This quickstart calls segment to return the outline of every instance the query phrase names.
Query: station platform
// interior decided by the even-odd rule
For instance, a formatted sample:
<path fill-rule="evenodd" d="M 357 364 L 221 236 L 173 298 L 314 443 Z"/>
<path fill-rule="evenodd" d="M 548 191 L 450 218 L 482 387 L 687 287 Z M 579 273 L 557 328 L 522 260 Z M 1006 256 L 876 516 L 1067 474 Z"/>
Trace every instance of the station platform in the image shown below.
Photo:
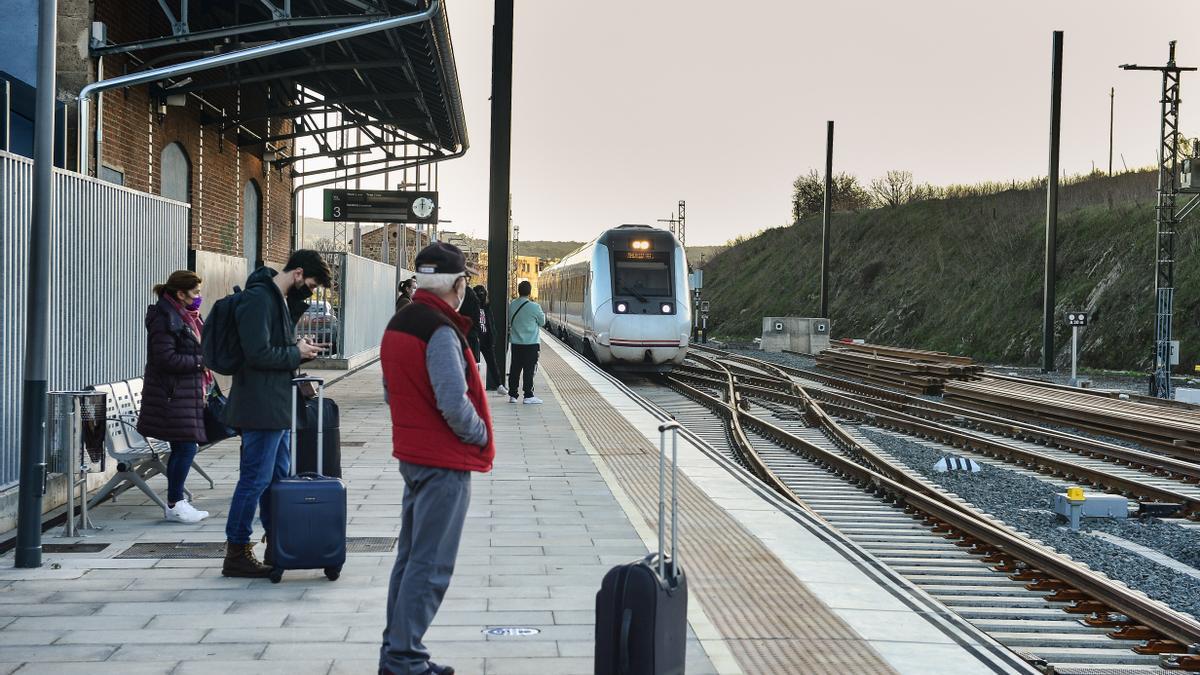
<path fill-rule="evenodd" d="M 192 479 L 195 505 L 213 515 L 198 526 L 165 522 L 153 502 L 134 490 L 92 511 L 103 529 L 74 540 L 47 531 L 42 569 L 13 570 L 11 553 L 0 559 L 0 673 L 369 673 L 375 672 L 403 486 L 390 451 L 389 421 L 377 364 L 348 375 L 326 390 L 341 406 L 343 472 L 349 489 L 351 553 L 340 579 L 329 583 L 319 571 L 286 573 L 282 584 L 220 577 L 225 515 L 237 474 L 237 443 L 228 441 L 201 452 L 198 459 L 217 483 L 213 490 Z M 465 674 L 592 674 L 594 598 L 605 570 L 657 548 L 657 440 L 661 414 L 553 339 L 545 338 L 536 386 L 545 406 L 513 405 L 491 396 L 498 451 L 493 473 L 473 476 L 472 500 L 453 583 L 426 641 L 435 659 Z M 688 674 L 781 673 L 1031 673 L 1014 656 L 813 518 L 783 501 L 695 437 L 680 436 L 680 559 L 690 581 Z M 163 478 L 150 484 L 165 491 Z"/>

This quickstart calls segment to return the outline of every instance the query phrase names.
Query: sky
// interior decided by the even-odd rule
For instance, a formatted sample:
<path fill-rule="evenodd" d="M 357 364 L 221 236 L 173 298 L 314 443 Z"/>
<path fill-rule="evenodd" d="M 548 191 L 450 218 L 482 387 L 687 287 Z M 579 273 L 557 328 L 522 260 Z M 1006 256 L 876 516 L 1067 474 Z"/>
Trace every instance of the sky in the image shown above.
<path fill-rule="evenodd" d="M 1180 65 L 1200 65 L 1200 37 L 1185 28 L 1200 23 L 1200 3 L 1171 2 L 1167 22 L 1142 3 L 1112 0 L 1009 0 L 1003 3 L 962 0 L 866 0 L 843 2 L 653 0 L 637 3 L 602 3 L 579 0 L 516 0 L 512 148 L 512 212 L 523 240 L 585 240 L 621 223 L 651 223 L 671 216 L 679 199 L 687 200 L 687 242 L 714 245 L 789 221 L 791 185 L 796 176 L 824 165 L 826 120 L 835 120 L 834 168 L 868 181 L 894 168 L 911 171 L 916 181 L 940 184 L 1026 179 L 1047 174 L 1052 30 L 1065 30 L 1061 166 L 1070 175 L 1108 167 L 1109 87 L 1115 87 L 1114 168 L 1145 166 L 1155 163 L 1161 78 L 1157 73 L 1120 71 L 1119 64 L 1159 65 L 1166 61 L 1169 39 L 1181 39 L 1176 56 Z M 468 155 L 440 166 L 441 217 L 453 221 L 443 228 L 487 236 L 492 3 L 486 0 L 446 0 L 471 145 Z M 1183 78 L 1182 131 L 1200 136 L 1200 94 L 1199 72 Z M 319 217 L 319 190 L 306 198 L 306 215 Z"/>

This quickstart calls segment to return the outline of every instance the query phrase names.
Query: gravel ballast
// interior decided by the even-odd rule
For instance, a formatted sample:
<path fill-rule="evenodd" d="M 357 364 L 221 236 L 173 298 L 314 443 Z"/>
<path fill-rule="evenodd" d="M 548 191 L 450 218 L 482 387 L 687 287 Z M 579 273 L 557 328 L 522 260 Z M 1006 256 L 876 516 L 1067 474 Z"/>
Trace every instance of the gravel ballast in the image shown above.
<path fill-rule="evenodd" d="M 982 510 L 1004 521 L 1010 526 L 1097 570 L 1179 610 L 1200 618 L 1200 580 L 1158 564 L 1147 558 L 1086 533 L 1090 530 L 1101 531 L 1144 546 L 1192 567 L 1200 567 L 1200 534 L 1190 529 L 1155 518 L 1120 520 L 1086 519 L 1078 532 L 1072 532 L 1052 511 L 1053 496 L 1060 490 L 1049 483 L 988 463 L 977 473 L 954 472 L 940 473 L 933 470 L 933 464 L 946 454 L 905 439 L 859 425 L 858 430 L 875 444 L 937 485 L 960 496 Z"/>

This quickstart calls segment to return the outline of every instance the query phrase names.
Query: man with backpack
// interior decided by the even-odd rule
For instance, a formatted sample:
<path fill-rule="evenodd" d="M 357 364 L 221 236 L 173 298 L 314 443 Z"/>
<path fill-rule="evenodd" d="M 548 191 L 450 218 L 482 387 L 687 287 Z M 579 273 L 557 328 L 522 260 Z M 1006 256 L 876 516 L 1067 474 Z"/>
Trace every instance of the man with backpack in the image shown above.
<path fill-rule="evenodd" d="M 218 372 L 232 371 L 233 379 L 223 422 L 242 431 L 242 449 L 239 479 L 233 495 L 226 525 L 227 544 L 222 574 L 228 577 L 268 577 L 272 568 L 259 562 L 253 552 L 252 533 L 255 508 L 259 506 L 262 527 L 269 532 L 270 514 L 266 492 L 272 482 L 288 475 L 290 468 L 290 430 L 292 418 L 292 379 L 301 362 L 317 357 L 322 346 L 294 336 L 300 298 L 307 297 L 317 286 L 330 286 L 330 268 L 319 253 L 312 250 L 298 250 L 293 253 L 281 273 L 263 266 L 249 276 L 245 290 L 221 300 L 212 312 L 204 340 L 214 339 L 204 347 L 213 349 Z"/>
<path fill-rule="evenodd" d="M 518 383 L 523 384 L 524 404 L 543 404 L 542 400 L 533 394 L 533 379 L 538 360 L 540 348 L 540 328 L 546 324 L 545 314 L 539 304 L 531 299 L 531 282 L 522 280 L 518 285 L 518 297 L 509 304 L 507 312 L 511 349 L 511 359 L 508 378 L 509 403 L 517 403 Z"/>

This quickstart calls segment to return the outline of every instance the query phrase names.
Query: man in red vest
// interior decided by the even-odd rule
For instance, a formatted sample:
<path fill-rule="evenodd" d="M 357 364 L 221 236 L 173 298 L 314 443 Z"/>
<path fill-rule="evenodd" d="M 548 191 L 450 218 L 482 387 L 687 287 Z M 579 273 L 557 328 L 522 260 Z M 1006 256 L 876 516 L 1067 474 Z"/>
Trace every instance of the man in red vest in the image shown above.
<path fill-rule="evenodd" d="M 392 418 L 393 451 L 405 484 L 397 557 L 389 585 L 387 620 L 380 655 L 380 673 L 399 675 L 453 675 L 454 668 L 433 664 L 422 640 L 450 584 L 470 497 L 471 471 L 490 472 L 495 451 L 490 413 L 476 363 L 465 336 L 472 326 L 469 318 L 456 313 L 468 289 L 468 269 L 462 252 L 455 246 L 439 242 L 424 248 L 415 259 L 418 289 L 409 304 L 394 315 L 382 339 L 381 354 L 385 391 Z"/>

